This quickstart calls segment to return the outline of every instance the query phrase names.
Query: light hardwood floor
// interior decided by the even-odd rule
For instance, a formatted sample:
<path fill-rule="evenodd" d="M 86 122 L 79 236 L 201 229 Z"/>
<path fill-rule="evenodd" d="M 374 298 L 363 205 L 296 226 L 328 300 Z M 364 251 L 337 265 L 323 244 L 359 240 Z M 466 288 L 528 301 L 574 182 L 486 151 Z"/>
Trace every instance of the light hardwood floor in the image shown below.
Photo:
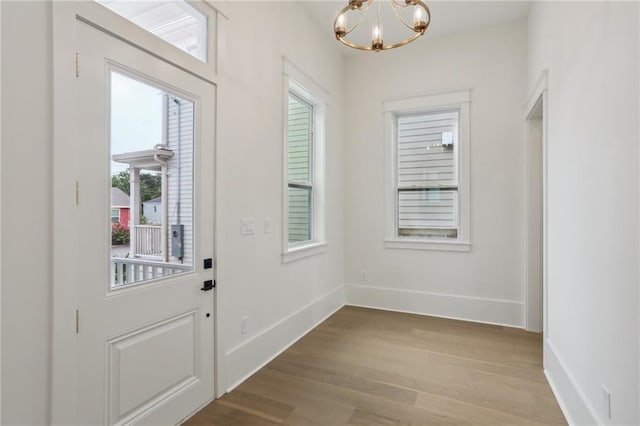
<path fill-rule="evenodd" d="M 542 335 L 510 328 L 407 314 L 345 306 L 229 394 L 207 406 L 188 421 L 186 425 L 268 426 L 277 424 L 330 426 L 344 425 L 567 425 L 542 371 Z"/>

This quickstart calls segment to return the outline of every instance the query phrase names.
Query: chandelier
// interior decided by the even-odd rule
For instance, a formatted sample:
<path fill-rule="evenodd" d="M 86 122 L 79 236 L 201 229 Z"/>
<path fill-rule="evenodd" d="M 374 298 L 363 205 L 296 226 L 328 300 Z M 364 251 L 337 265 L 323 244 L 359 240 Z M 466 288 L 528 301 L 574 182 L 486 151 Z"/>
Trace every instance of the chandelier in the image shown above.
<path fill-rule="evenodd" d="M 389 3 L 395 15 L 402 25 L 410 31 L 405 39 L 391 44 L 385 44 L 383 40 L 383 29 L 381 19 L 381 4 L 383 0 L 377 0 L 377 19 L 372 29 L 371 45 L 364 45 L 349 41 L 345 38 L 351 33 L 360 25 L 371 8 L 374 0 L 349 0 L 348 5 L 343 8 L 336 16 L 334 22 L 334 30 L 336 38 L 345 45 L 352 48 L 361 50 L 377 52 L 383 50 L 387 50 L 403 46 L 413 41 L 424 34 L 430 23 L 430 11 L 426 4 L 419 0 L 387 0 Z M 413 19 L 411 24 L 408 23 L 406 18 L 399 12 L 408 8 L 413 9 Z M 348 15 L 354 17 L 355 24 L 349 28 L 347 23 L 348 19 Z"/>

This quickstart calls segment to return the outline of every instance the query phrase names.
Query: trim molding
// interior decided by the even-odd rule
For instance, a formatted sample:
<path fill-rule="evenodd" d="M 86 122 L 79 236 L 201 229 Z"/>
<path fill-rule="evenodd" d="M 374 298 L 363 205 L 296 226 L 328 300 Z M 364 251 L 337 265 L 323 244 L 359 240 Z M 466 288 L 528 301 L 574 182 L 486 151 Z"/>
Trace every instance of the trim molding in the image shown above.
<path fill-rule="evenodd" d="M 544 352 L 544 373 L 564 415 L 569 425 L 587 425 L 604 424 L 604 422 L 597 416 L 593 407 L 589 404 L 564 363 L 559 356 L 553 345 L 549 339 L 545 339 L 543 348 Z"/>
<path fill-rule="evenodd" d="M 332 290 L 260 332 L 246 341 L 228 351 L 225 356 L 227 392 L 231 391 L 313 329 L 345 305 L 343 286 L 341 285 Z"/>
<path fill-rule="evenodd" d="M 524 303 L 513 301 L 444 294 L 402 289 L 397 289 L 350 284 L 346 284 L 345 288 L 347 305 L 418 314 L 504 326 L 523 328 L 523 321 Z"/>

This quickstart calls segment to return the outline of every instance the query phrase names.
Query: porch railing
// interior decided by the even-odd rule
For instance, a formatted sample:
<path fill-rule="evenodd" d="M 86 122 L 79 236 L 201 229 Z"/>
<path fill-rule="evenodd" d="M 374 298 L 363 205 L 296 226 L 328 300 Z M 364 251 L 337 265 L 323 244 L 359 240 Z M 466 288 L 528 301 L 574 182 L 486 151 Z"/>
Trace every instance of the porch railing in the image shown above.
<path fill-rule="evenodd" d="M 162 256 L 162 235 L 161 226 L 145 225 L 134 225 L 135 239 L 135 243 L 134 252 L 136 256 Z"/>
<path fill-rule="evenodd" d="M 193 268 L 187 265 L 175 264 L 146 260 L 123 258 L 112 258 L 111 263 L 111 287 L 118 287 L 124 285 L 162 277 L 188 271 Z"/>

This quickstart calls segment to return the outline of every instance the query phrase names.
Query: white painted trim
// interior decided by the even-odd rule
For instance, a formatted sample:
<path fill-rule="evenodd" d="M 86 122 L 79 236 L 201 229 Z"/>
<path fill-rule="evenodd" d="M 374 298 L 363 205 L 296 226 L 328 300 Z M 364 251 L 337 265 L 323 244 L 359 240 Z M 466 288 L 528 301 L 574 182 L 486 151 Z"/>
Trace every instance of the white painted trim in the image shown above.
<path fill-rule="evenodd" d="M 2 222 L 2 178 L 1 180 L 2 172 L 1 162 L 2 156 L 2 53 L 2 6 L 0 3 L 0 271 L 2 271 L 2 250 L 3 242 L 1 234 Z M 2 329 L 0 326 L 0 377 L 2 377 Z M 2 318 L 2 312 L 1 308 L 2 304 L 2 275 L 0 272 L 0 318 Z M 2 380 L 0 380 L 0 424 L 2 420 Z"/>
<path fill-rule="evenodd" d="M 436 240 L 426 241 L 410 240 L 404 241 L 400 239 L 395 240 L 384 240 L 384 248 L 397 249 L 429 250 L 460 252 L 471 252 L 471 243 L 458 241 L 434 241 Z"/>
<path fill-rule="evenodd" d="M 385 112 L 403 112 L 415 110 L 421 111 L 427 109 L 435 108 L 439 109 L 445 107 L 452 106 L 456 106 L 463 103 L 469 103 L 471 100 L 471 89 L 465 89 L 463 90 L 447 91 L 428 93 L 422 96 L 415 97 L 397 100 L 390 100 L 383 103 Z"/>
<path fill-rule="evenodd" d="M 217 43 L 212 36 L 216 34 L 217 14 L 212 7 L 196 2 L 189 2 L 191 6 L 206 16 L 207 20 L 209 39 L 207 45 L 208 62 L 204 62 L 164 40 L 98 3 L 93 1 L 80 1 L 75 3 L 76 13 L 81 20 L 88 23 L 118 39 L 185 71 L 214 84 L 217 84 Z"/>
<path fill-rule="evenodd" d="M 319 103 L 328 104 L 330 92 L 326 89 L 312 77 L 307 74 L 304 70 L 299 67 L 289 59 L 287 57 L 283 57 L 283 73 L 291 79 L 298 83 L 305 89 L 310 92 L 311 98 L 307 100 L 311 103 Z"/>
<path fill-rule="evenodd" d="M 214 173 L 215 185 L 214 203 L 215 207 L 214 224 L 214 277 L 217 281 L 214 297 L 214 314 L 215 322 L 214 331 L 215 335 L 214 360 L 215 365 L 214 376 L 215 383 L 214 390 L 215 398 L 220 398 L 225 392 L 226 387 L 225 376 L 225 352 L 224 331 L 222 313 L 222 302 L 225 298 L 225 286 L 218 281 L 219 269 L 219 252 L 218 247 L 219 241 L 217 236 L 223 234 L 222 222 L 217 218 L 221 217 L 223 206 L 217 201 L 223 186 L 219 167 L 220 161 L 218 154 L 219 141 L 223 140 L 222 124 L 219 119 L 220 111 L 224 108 L 223 101 L 225 99 L 224 92 L 228 86 L 222 78 L 216 88 L 216 104 L 215 109 L 216 113 L 215 140 L 214 154 L 216 161 Z M 225 68 L 226 40 L 228 19 L 218 19 L 216 39 L 217 46 L 216 50 L 218 57 L 217 62 L 217 71 L 220 76 L 225 75 L 221 70 Z"/>
<path fill-rule="evenodd" d="M 52 328 L 50 374 L 50 420 L 53 425 L 76 424 L 77 400 L 77 364 L 78 355 L 75 331 L 75 314 L 78 292 L 74 268 L 69 268 L 62 254 L 70 250 L 77 250 L 78 242 L 72 226 L 78 220 L 75 205 L 75 159 L 68 159 L 67 152 L 74 152 L 75 137 L 75 59 L 76 31 L 75 2 L 52 2 L 53 26 L 53 159 L 53 196 L 52 247 L 53 282 L 52 297 Z"/>
<path fill-rule="evenodd" d="M 398 289 L 352 284 L 347 284 L 345 288 L 347 305 L 357 306 L 446 318 L 512 327 L 523 328 L 522 320 L 524 307 L 522 302 L 437 293 L 403 289 Z"/>
<path fill-rule="evenodd" d="M 470 117 L 471 89 L 453 91 L 439 92 L 407 99 L 387 101 L 383 102 L 385 133 L 385 208 L 385 248 L 438 250 L 449 251 L 471 251 L 471 208 L 470 195 L 471 191 L 470 168 L 471 159 L 470 138 Z M 459 200 L 457 215 L 459 219 L 458 228 L 458 238 L 452 241 L 426 240 L 403 238 L 397 237 L 396 180 L 396 114 L 401 113 L 438 111 L 453 107 L 459 110 L 459 127 L 457 153 L 458 192 Z"/>
<path fill-rule="evenodd" d="M 542 102 L 543 111 L 542 128 L 542 234 L 542 303 L 543 307 L 542 330 L 545 337 L 549 335 L 548 317 L 547 313 L 548 301 L 548 233 L 547 229 L 548 225 L 548 152 L 548 70 L 544 69 L 541 73 L 536 82 L 526 104 L 525 115 L 525 165 L 529 165 L 528 148 L 531 142 L 530 120 L 538 105 Z M 525 305 L 524 320 L 528 330 L 534 331 L 538 328 L 532 325 L 529 320 L 530 314 L 529 283 L 528 276 L 529 264 L 534 261 L 528 252 L 529 242 L 529 234 L 525 232 L 524 244 L 525 252 L 524 276 L 525 280 Z M 529 174 L 525 172 L 524 186 L 525 194 L 528 194 L 529 182 Z M 529 217 L 525 209 L 525 230 L 527 230 Z"/>
<path fill-rule="evenodd" d="M 282 254 L 282 263 L 289 263 L 301 259 L 308 257 L 317 255 L 326 252 L 328 248 L 328 245 L 325 241 L 320 243 L 313 243 L 306 245 L 298 247 L 294 247 L 290 248 L 288 252 Z"/>
<path fill-rule="evenodd" d="M 325 168 L 326 154 L 326 121 L 328 92 L 288 59 L 283 57 L 283 92 L 282 151 L 282 264 L 326 251 L 326 172 Z M 298 246 L 288 244 L 288 113 L 288 97 L 291 89 L 299 96 L 313 106 L 314 118 L 314 123 L 312 147 L 313 173 L 312 230 L 312 242 Z"/>
<path fill-rule="evenodd" d="M 544 373 L 564 415 L 569 425 L 588 425 L 605 424 L 605 422 L 597 416 L 596 411 L 589 403 L 581 389 L 577 386 L 576 382 L 571 373 L 559 356 L 553 345 L 549 339 L 544 339 Z"/>
<path fill-rule="evenodd" d="M 339 286 L 301 308 L 295 312 L 263 330 L 246 341 L 229 350 L 226 357 L 228 391 L 232 390 L 256 372 L 337 311 L 344 306 L 344 296 L 343 287 Z"/>
<path fill-rule="evenodd" d="M 227 20 L 229 19 L 229 13 L 226 11 L 227 3 L 226 1 L 208 0 L 203 0 L 203 3 L 217 12 L 223 17 Z M 191 3 L 192 0 L 190 0 Z"/>
<path fill-rule="evenodd" d="M 528 98 L 524 109 L 525 113 L 525 120 L 530 118 L 531 114 L 536 108 L 537 105 L 540 101 L 540 97 L 544 91 L 546 91 L 548 87 L 548 69 L 544 69 L 539 76 L 530 93 Z"/>

